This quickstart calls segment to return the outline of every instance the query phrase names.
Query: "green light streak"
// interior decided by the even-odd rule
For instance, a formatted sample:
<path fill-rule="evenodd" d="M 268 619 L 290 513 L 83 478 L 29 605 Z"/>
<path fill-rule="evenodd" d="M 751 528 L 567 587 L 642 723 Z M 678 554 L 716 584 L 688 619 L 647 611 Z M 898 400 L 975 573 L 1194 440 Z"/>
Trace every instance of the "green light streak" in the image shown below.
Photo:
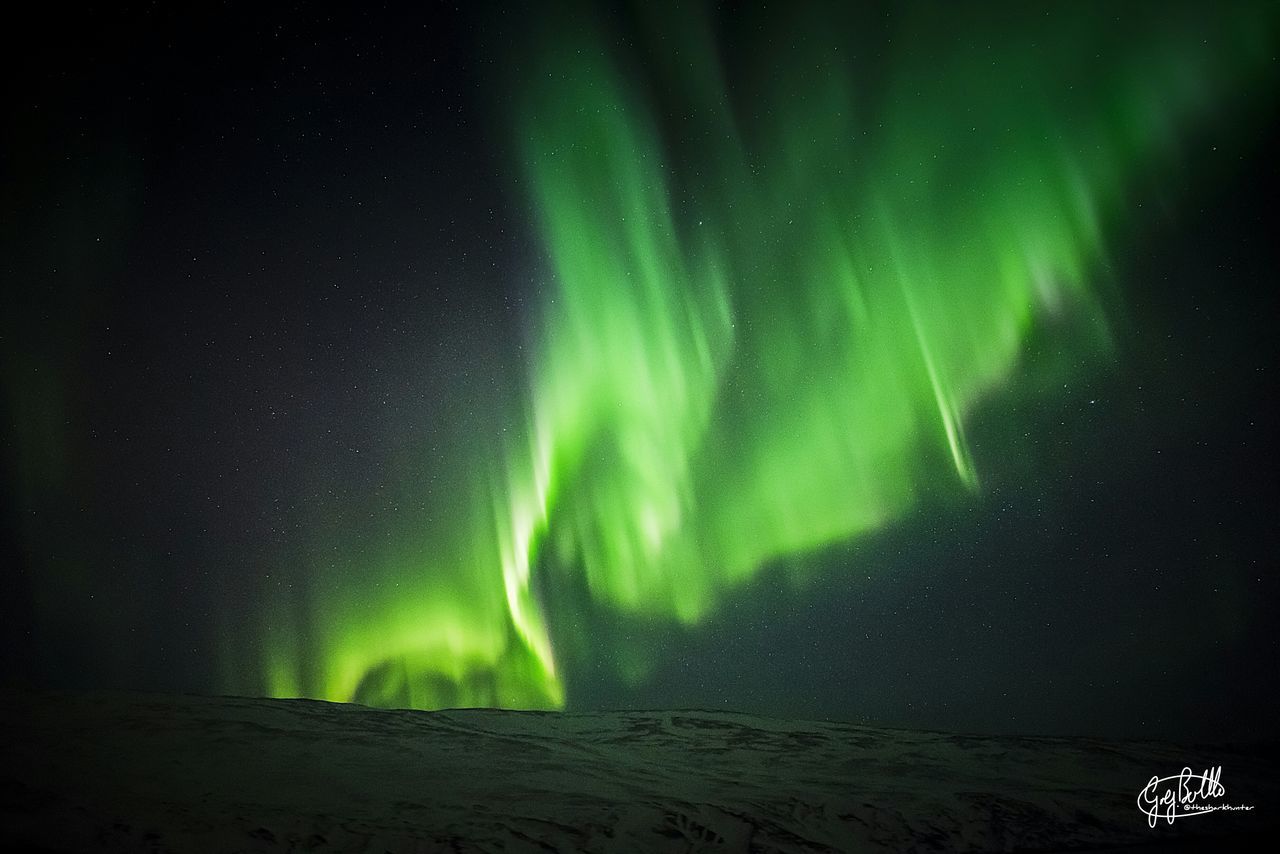
<path fill-rule="evenodd" d="M 513 120 L 524 184 L 547 262 L 545 299 L 534 337 L 527 410 L 495 473 L 446 527 L 403 549 L 377 577 L 401 582 L 397 590 L 370 589 L 354 566 L 321 574 L 340 588 L 311 608 L 308 642 L 277 617 L 265 642 L 267 691 L 401 705 L 558 706 L 565 696 L 535 584 L 537 571 L 580 574 L 599 605 L 692 624 L 771 561 L 851 539 L 906 513 L 926 490 L 977 491 L 979 483 L 964 424 L 978 402 L 1007 385 L 1036 326 L 1069 320 L 1081 354 L 1106 346 L 1110 335 L 1094 289 L 1107 267 L 1108 241 L 1131 230 L 1136 184 L 1176 165 L 1178 139 L 1269 59 L 1272 16 L 1261 6 L 1229 6 L 1210 18 L 1164 13 L 1118 23 L 1084 8 L 1073 21 L 1018 19 L 965 40 L 961 12 L 932 7 L 900 19 L 879 91 L 864 91 L 855 56 L 875 51 L 840 17 L 771 22 L 749 55 L 768 81 L 730 94 L 708 29 L 695 19 L 669 21 L 642 64 L 662 77 L 637 80 L 607 39 L 581 24 L 558 26 L 521 71 Z M 308 678 L 299 662 L 317 660 Z"/>

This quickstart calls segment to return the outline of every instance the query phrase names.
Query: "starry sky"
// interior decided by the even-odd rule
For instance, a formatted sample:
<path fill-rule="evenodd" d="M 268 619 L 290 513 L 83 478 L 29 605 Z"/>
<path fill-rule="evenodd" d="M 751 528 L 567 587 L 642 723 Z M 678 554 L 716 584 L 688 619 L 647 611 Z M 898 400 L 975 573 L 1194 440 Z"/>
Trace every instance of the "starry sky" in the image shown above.
<path fill-rule="evenodd" d="M 763 5 L 567 4 L 555 11 L 422 4 L 410 10 L 221 5 L 193 10 L 134 6 L 33 20 L 10 64 L 0 212 L 5 286 L 0 333 L 5 409 L 0 678 L 4 684 L 309 697 L 401 707 L 708 708 L 969 731 L 1198 738 L 1273 736 L 1278 702 L 1277 566 L 1275 157 L 1280 17 L 1272 3 L 1213 4 L 814 4 L 791 10 Z"/>

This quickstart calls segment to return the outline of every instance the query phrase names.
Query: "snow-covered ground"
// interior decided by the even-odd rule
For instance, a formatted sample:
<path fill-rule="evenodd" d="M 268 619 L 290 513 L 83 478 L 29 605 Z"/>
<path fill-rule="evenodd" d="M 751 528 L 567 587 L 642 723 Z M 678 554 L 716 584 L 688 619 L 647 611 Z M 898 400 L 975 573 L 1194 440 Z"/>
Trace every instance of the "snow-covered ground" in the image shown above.
<path fill-rule="evenodd" d="M 1130 844 L 1175 843 L 1175 850 L 1201 850 L 1201 844 L 1173 840 L 1216 835 L 1203 850 L 1273 839 L 1280 802 L 1275 746 L 1191 746 L 1082 739 L 973 736 L 776 719 L 707 711 L 636 711 L 581 714 L 471 710 L 436 712 L 389 711 L 311 701 L 108 694 L 8 696 L 0 710 L 0 837 L 51 851 L 409 851 L 710 852 L 1107 850 Z M 1150 828 L 1136 801 L 1151 777 L 1174 775 L 1184 768 L 1222 767 L 1223 802 L 1255 805 L 1251 812 L 1209 813 Z"/>

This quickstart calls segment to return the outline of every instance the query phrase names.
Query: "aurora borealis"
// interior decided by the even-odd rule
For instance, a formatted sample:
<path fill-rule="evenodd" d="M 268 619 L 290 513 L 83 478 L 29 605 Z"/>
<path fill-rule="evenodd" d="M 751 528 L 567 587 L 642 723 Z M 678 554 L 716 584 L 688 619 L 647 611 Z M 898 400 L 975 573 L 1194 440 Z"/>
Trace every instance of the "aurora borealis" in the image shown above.
<path fill-rule="evenodd" d="M 678 648 L 702 649 L 718 620 L 783 581 L 800 598 L 895 583 L 879 539 L 997 514 L 1013 484 L 1063 477 L 1065 463 L 1028 453 L 1037 411 L 1074 402 L 1075 388 L 1128 371 L 1148 323 L 1131 283 L 1163 224 L 1250 163 L 1275 109 L 1277 12 L 1265 3 L 1157 5 L 811 6 L 796 10 L 633 7 L 448 18 L 421 57 L 409 36 L 386 49 L 380 23 L 355 27 L 360 49 L 327 45 L 328 24 L 302 25 L 289 62 L 238 81 L 260 115 L 222 101 L 173 176 L 155 178 L 130 141 L 157 131 L 120 131 L 119 169 L 98 154 L 84 170 L 111 170 L 127 188 L 81 203 L 83 220 L 112 220 L 120 259 L 71 255 L 90 272 L 62 291 L 79 312 L 62 312 L 50 355 L 7 334 L 6 381 L 17 418 L 15 515 L 34 627 L 110 624 L 84 591 L 149 590 L 113 606 L 137 627 L 176 600 L 192 613 L 162 618 L 201 663 L 194 688 L 228 693 L 310 697 L 390 706 L 560 708 L 660 683 Z M 66 396 L 97 412 L 96 385 L 159 400 L 145 438 L 125 446 L 113 397 L 109 415 L 83 415 L 79 442 L 50 436 Z M 111 665 L 50 665 L 58 673 L 96 670 L 146 684 L 144 645 L 120 634 Z M 139 504 L 93 515 L 92 531 L 45 521 L 87 503 L 108 506 L 118 480 Z M 232 190 L 187 176 L 206 145 Z M 115 513 L 156 521 L 156 536 L 118 539 Z M 158 393 L 144 377 L 169 354 L 177 367 Z M 838 630 L 869 637 L 880 630 L 864 613 Z M 100 322 L 89 305 L 97 288 L 117 324 Z M 173 255 L 148 261 L 147 243 L 168 241 Z M 20 315 L 28 324 L 50 313 L 38 298 Z M 105 352 L 149 353 L 117 369 Z M 1205 156 L 1220 145 L 1241 153 L 1229 164 Z"/>

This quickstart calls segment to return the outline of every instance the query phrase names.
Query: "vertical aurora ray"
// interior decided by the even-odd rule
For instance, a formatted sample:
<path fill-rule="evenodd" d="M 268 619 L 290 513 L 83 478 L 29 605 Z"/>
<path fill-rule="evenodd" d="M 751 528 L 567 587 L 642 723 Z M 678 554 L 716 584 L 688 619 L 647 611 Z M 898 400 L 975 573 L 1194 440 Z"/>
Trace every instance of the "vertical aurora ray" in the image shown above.
<path fill-rule="evenodd" d="M 524 187 L 546 260 L 544 300 L 535 329 L 525 416 L 498 454 L 485 454 L 448 525 L 423 534 L 390 560 L 401 588 L 369 587 L 350 566 L 325 575 L 339 591 L 303 607 L 309 626 L 304 644 L 287 628 L 265 642 L 269 692 L 402 705 L 560 705 L 564 694 L 536 584 L 538 571 L 578 574 L 599 606 L 692 623 L 714 608 L 720 594 L 773 561 L 853 538 L 906 513 L 925 491 L 977 492 L 982 480 L 965 436 L 966 417 L 1014 376 L 1029 335 L 1042 323 L 1070 322 L 1078 357 L 1106 348 L 1110 333 L 1095 287 L 1106 276 L 1108 243 L 1134 231 L 1134 189 L 1178 168 L 1178 141 L 1231 106 L 1238 84 L 1270 71 L 1275 19 L 1272 8 L 1226 5 L 1209 17 L 1126 7 L 1123 21 L 1097 7 L 1062 7 L 1052 14 L 987 9 L 989 29 L 973 25 L 974 8 L 930 7 L 871 22 L 869 13 L 816 13 L 769 21 L 739 47 L 748 59 L 716 61 L 718 43 L 705 20 L 646 20 L 626 53 L 587 24 L 563 22 L 537 44 L 517 80 L 513 124 Z M 297 662 L 318 660 L 307 678 Z"/>

